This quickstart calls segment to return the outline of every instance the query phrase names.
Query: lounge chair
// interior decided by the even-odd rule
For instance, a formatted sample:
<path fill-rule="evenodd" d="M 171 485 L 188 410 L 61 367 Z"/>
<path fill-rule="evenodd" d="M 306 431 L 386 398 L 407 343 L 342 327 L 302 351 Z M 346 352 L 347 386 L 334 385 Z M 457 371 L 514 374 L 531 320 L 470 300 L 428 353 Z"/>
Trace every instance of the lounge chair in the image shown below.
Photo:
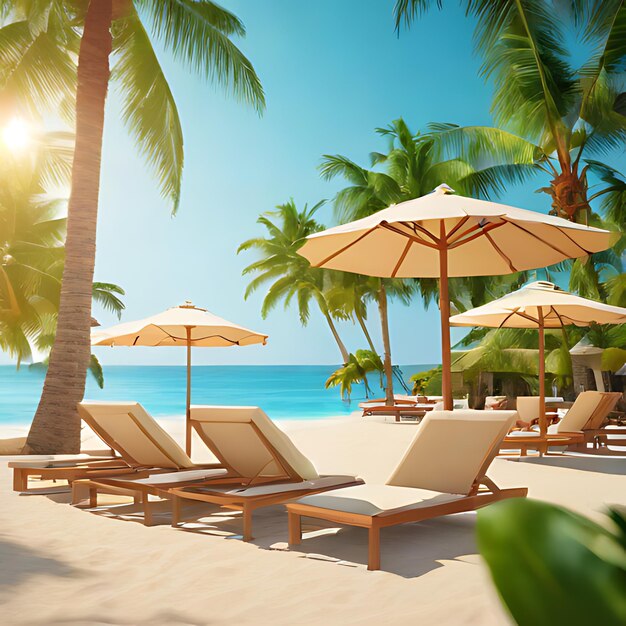
<path fill-rule="evenodd" d="M 614 411 L 617 404 L 622 397 L 622 393 L 618 392 L 602 392 L 603 397 L 603 401 L 594 412 L 582 429 L 584 439 L 584 443 L 573 443 L 568 449 L 574 451 L 581 451 L 588 452 L 592 451 L 603 454 L 624 454 L 624 451 L 612 451 L 608 445 L 626 446 L 626 428 L 613 427 L 609 422 L 608 417 L 611 412 Z M 592 444 L 592 450 L 588 448 L 589 444 Z"/>
<path fill-rule="evenodd" d="M 313 465 L 294 445 L 287 435 L 280 430 L 259 407 L 225 407 L 191 406 L 191 424 L 201 439 L 219 460 L 227 474 L 206 480 L 187 480 L 183 474 L 162 474 L 146 478 L 121 477 L 75 481 L 73 488 L 73 502 L 79 504 L 88 494 L 90 507 L 95 505 L 98 493 L 115 493 L 133 496 L 136 502 L 143 503 L 145 525 L 152 524 L 153 518 L 149 496 L 156 496 L 172 500 L 172 526 L 178 526 L 181 520 L 181 499 L 196 500 L 243 511 L 243 536 L 246 541 L 252 539 L 252 513 L 256 508 L 284 502 L 308 493 L 314 493 L 363 482 L 353 476 L 319 476 Z"/>
<path fill-rule="evenodd" d="M 339 524 L 367 528 L 369 532 L 368 570 L 380 569 L 380 530 L 385 527 L 424 520 L 450 514 L 475 510 L 501 499 L 527 496 L 527 488 L 500 489 L 486 476 L 486 472 L 497 453 L 502 440 L 518 415 L 513 411 L 484 411 L 464 410 L 431 412 L 424 418 L 404 456 L 386 483 L 382 485 L 367 484 L 336 490 L 327 494 L 311 495 L 286 505 L 289 519 L 289 545 L 299 545 L 302 540 L 301 517 L 317 518 Z"/>
<path fill-rule="evenodd" d="M 136 476 L 144 476 L 160 471 L 202 470 L 207 478 L 216 472 L 221 474 L 225 471 L 215 464 L 197 466 L 176 443 L 153 419 L 140 404 L 131 402 L 84 402 L 78 404 L 78 411 L 83 421 L 119 456 L 102 460 L 95 457 L 81 457 L 58 460 L 53 459 L 16 461 L 8 463 L 14 472 L 13 487 L 15 491 L 28 492 L 28 480 L 30 476 L 38 476 L 43 480 L 66 480 L 70 484 L 79 479 L 132 474 Z"/>
<path fill-rule="evenodd" d="M 525 430 L 513 431 L 505 438 L 501 447 L 501 451 L 515 450 L 520 449 L 522 457 L 530 450 L 538 450 L 540 454 L 544 454 L 552 447 L 565 447 L 569 446 L 586 447 L 584 431 L 588 424 L 595 424 L 600 415 L 603 421 L 608 413 L 605 409 L 607 402 L 606 394 L 598 391 L 586 391 L 579 394 L 572 406 L 561 420 L 556 424 L 552 424 L 548 427 L 546 435 L 542 437 L 539 432 L 532 430 Z"/>

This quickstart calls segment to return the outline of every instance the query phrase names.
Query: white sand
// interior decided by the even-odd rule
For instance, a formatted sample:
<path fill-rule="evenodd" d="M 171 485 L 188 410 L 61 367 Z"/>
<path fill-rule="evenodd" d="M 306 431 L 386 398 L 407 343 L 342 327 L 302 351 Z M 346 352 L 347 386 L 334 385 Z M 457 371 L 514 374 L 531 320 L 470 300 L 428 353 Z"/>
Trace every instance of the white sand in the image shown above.
<path fill-rule="evenodd" d="M 382 531 L 382 572 L 369 572 L 365 570 L 366 533 L 360 529 L 321 529 L 305 525 L 305 531 L 314 530 L 297 550 L 286 551 L 287 520 L 282 507 L 264 509 L 255 514 L 255 541 L 247 545 L 235 537 L 240 530 L 239 514 L 206 507 L 204 521 L 185 530 L 169 528 L 167 502 L 163 505 L 162 525 L 148 528 L 136 521 L 132 504 L 104 504 L 97 514 L 71 508 L 66 494 L 21 496 L 10 491 L 10 471 L 0 468 L 0 618 L 3 624 L 231 624 L 318 624 L 329 625 L 374 624 L 499 625 L 509 623 L 476 550 L 474 538 L 475 513 L 468 513 Z M 415 424 L 381 423 L 352 418 L 309 422 L 281 422 L 301 450 L 314 461 L 320 472 L 355 473 L 370 481 L 384 481 L 415 431 Z M 626 504 L 626 458 L 552 460 L 548 463 L 496 460 L 489 474 L 501 486 L 528 486 L 532 497 L 548 500 L 593 516 L 608 503 Z M 180 423 L 167 421 L 163 424 L 180 440 Z"/>

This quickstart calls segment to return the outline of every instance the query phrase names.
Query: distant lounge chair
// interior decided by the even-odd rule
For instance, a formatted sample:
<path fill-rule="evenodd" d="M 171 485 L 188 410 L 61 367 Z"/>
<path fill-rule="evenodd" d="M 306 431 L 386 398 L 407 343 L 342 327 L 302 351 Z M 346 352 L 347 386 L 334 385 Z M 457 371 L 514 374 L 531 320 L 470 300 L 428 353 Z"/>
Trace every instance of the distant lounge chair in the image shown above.
<path fill-rule="evenodd" d="M 583 427 L 582 431 L 584 438 L 584 443 L 574 443 L 568 448 L 573 451 L 578 451 L 591 452 L 587 445 L 591 444 L 593 451 L 603 454 L 609 453 L 622 455 L 625 451 L 614 451 L 609 448 L 609 445 L 626 446 L 626 428 L 614 427 L 609 423 L 608 416 L 615 408 L 622 396 L 622 392 L 602 392 L 604 400 L 594 412 L 588 421 Z"/>
<path fill-rule="evenodd" d="M 500 489 L 485 474 L 497 453 L 502 440 L 518 415 L 513 411 L 489 411 L 457 410 L 432 412 L 424 418 L 405 454 L 385 485 L 367 484 L 335 490 L 327 494 L 311 495 L 286 505 L 289 519 L 289 545 L 301 544 L 302 537 L 301 517 L 310 517 L 345 525 L 367 528 L 369 532 L 368 570 L 380 569 L 380 530 L 385 527 L 424 520 L 450 514 L 474 510 L 506 498 L 527 496 L 527 488 Z"/>
<path fill-rule="evenodd" d="M 543 438 L 538 431 L 530 430 L 512 431 L 505 439 L 501 447 L 502 451 L 520 449 L 522 457 L 530 450 L 538 450 L 540 454 L 544 454 L 552 447 L 572 447 L 583 452 L 587 447 L 587 442 L 591 440 L 598 435 L 596 426 L 604 421 L 609 412 L 613 409 L 618 399 L 614 395 L 596 391 L 587 391 L 580 393 L 573 405 L 559 422 L 549 426 L 547 434 Z"/>
<path fill-rule="evenodd" d="M 319 476 L 313 465 L 295 446 L 288 436 L 279 429 L 259 407 L 225 407 L 191 406 L 191 424 L 204 443 L 220 461 L 226 473 L 207 480 L 196 480 L 194 476 L 188 478 L 182 473 L 167 474 L 138 478 L 130 476 L 76 481 L 73 486 L 73 502 L 80 503 L 88 494 L 91 507 L 95 505 L 98 493 L 113 493 L 131 495 L 143 505 L 145 525 L 152 525 L 153 517 L 149 500 L 150 495 L 172 500 L 172 525 L 177 526 L 181 521 L 181 499 L 196 500 L 243 511 L 243 536 L 246 541 L 252 539 L 252 513 L 256 508 L 284 502 L 302 495 L 362 483 L 353 476 Z"/>
<path fill-rule="evenodd" d="M 409 396 L 396 394 L 394 397 L 394 405 L 389 405 L 385 404 L 386 400 L 385 398 L 370 399 L 360 403 L 359 406 L 363 411 L 362 416 L 393 416 L 397 422 L 401 421 L 401 417 L 410 417 L 420 419 L 429 411 L 435 407 L 436 403 L 430 400 L 425 396 Z"/>
<path fill-rule="evenodd" d="M 13 487 L 15 491 L 28 492 L 28 477 L 35 476 L 50 480 L 65 480 L 71 483 L 79 479 L 132 474 L 136 476 L 143 476 L 160 471 L 202 470 L 204 476 L 209 477 L 216 473 L 222 474 L 225 470 L 216 464 L 197 466 L 176 443 L 153 419 L 140 404 L 132 402 L 90 402 L 86 401 L 78 404 L 78 411 L 83 421 L 119 456 L 102 460 L 95 457 L 79 457 L 60 460 L 30 460 L 9 462 L 9 466 L 14 472 Z"/>

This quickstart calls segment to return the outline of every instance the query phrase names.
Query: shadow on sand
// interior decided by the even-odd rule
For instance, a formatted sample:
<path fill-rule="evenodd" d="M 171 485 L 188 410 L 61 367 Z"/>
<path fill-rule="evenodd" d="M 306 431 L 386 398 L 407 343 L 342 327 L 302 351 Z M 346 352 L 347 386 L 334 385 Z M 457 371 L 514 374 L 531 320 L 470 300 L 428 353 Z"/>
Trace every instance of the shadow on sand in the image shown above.
<path fill-rule="evenodd" d="M 565 468 L 597 473 L 617 475 L 626 475 L 626 457 L 586 456 L 567 456 L 522 457 L 519 458 L 519 462 Z"/>
<path fill-rule="evenodd" d="M 442 561 L 458 560 L 471 563 L 478 561 L 475 533 L 476 513 L 469 512 L 426 521 L 383 529 L 381 535 L 382 570 L 407 578 L 418 577 L 443 566 Z M 342 566 L 363 567 L 367 562 L 367 530 L 351 527 L 338 528 L 318 520 L 303 519 L 303 543 L 290 550 L 287 543 L 288 530 L 287 517 L 284 507 L 278 505 L 259 509 L 254 514 L 254 539 L 249 543 L 261 549 L 293 552 L 300 557 L 329 561 L 329 567 L 333 564 Z M 241 512 L 227 510 L 211 504 L 189 502 L 184 504 L 183 513 L 184 524 L 171 532 L 183 532 L 215 538 L 241 540 L 242 525 Z M 143 515 L 140 507 L 131 503 L 104 504 L 84 512 L 127 522 L 143 523 Z M 155 525 L 171 524 L 171 510 L 169 501 L 153 502 L 153 517 Z"/>
<path fill-rule="evenodd" d="M 169 626 L 210 626 L 213 622 L 209 620 L 191 620 L 183 614 L 172 611 L 164 611 L 139 620 L 135 618 L 130 620 L 105 617 L 101 614 L 96 613 L 79 617 L 48 620 L 46 623 L 49 626 L 59 626 L 72 625 L 83 626 L 88 624 L 94 626 L 103 626 L 107 625 L 116 626 L 154 626 L 166 624 Z M 29 622 L 34 626 L 38 626 L 38 622 Z"/>
<path fill-rule="evenodd" d="M 0 598 L 4 594 L 9 593 L 11 589 L 27 582 L 33 577 L 41 575 L 68 578 L 84 576 L 86 572 L 75 568 L 51 556 L 24 545 L 10 541 L 3 536 L 0 540 L 0 562 L 2 566 L 0 570 Z"/>
<path fill-rule="evenodd" d="M 442 561 L 459 560 L 471 563 L 478 561 L 475 539 L 475 513 L 465 513 L 418 523 L 409 524 L 383 529 L 381 533 L 382 570 L 407 578 L 418 577 L 443 566 Z M 249 543 L 261 549 L 276 551 L 288 551 L 302 558 L 329 561 L 329 566 L 365 567 L 367 562 L 367 530 L 353 527 L 338 528 L 320 521 L 303 518 L 304 539 L 301 544 L 290 549 L 287 543 L 288 528 L 286 515 L 283 506 L 274 506 L 257 510 L 254 514 L 254 539 Z M 204 516 L 185 523 L 179 530 L 189 533 L 236 539 L 241 539 L 241 521 L 239 512 L 204 508 Z"/>

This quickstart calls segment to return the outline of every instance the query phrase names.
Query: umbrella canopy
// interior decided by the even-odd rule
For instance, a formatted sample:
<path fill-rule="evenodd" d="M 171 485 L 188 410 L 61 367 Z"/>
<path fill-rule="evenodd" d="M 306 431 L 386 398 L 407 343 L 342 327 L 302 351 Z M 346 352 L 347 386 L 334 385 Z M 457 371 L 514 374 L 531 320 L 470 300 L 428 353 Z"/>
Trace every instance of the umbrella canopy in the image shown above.
<path fill-rule="evenodd" d="M 191 347 L 218 347 L 245 346 L 255 344 L 266 344 L 269 335 L 256 332 L 232 323 L 186 301 L 183 305 L 171 308 L 145 319 L 118 324 L 110 328 L 92 331 L 91 342 L 92 346 L 146 346 L 150 347 L 171 346 L 183 346 L 187 348 L 187 391 L 186 414 L 186 451 L 190 455 L 191 443 L 190 412 L 191 396 Z"/>
<path fill-rule="evenodd" d="M 365 218 L 311 235 L 299 251 L 314 266 L 381 277 L 438 277 L 440 281 L 440 305 L 442 340 L 443 395 L 445 408 L 451 410 L 450 351 L 448 277 L 501 275 L 551 265 L 569 258 L 576 258 L 607 249 L 617 240 L 618 235 L 605 230 L 588 227 L 559 218 L 492 202 L 454 195 L 453 189 L 441 184 L 433 193 L 389 207 Z"/>
<path fill-rule="evenodd" d="M 450 324 L 457 326 L 474 326 L 518 328 L 539 328 L 539 360 L 540 408 L 540 428 L 545 435 L 545 391 L 544 328 L 559 328 L 570 325 L 579 326 L 588 326 L 593 323 L 606 324 L 617 324 L 626 323 L 626 309 L 583 298 L 560 289 L 552 283 L 540 281 L 532 283 L 487 304 L 451 317 Z"/>
<path fill-rule="evenodd" d="M 245 328 L 219 317 L 204 309 L 195 306 L 188 300 L 185 304 L 171 308 L 148 318 L 119 324 L 107 329 L 102 329 L 92 332 L 92 345 L 127 346 L 186 346 L 189 342 L 192 347 L 227 347 L 235 345 L 243 346 L 261 343 L 265 344 L 268 336 Z"/>

